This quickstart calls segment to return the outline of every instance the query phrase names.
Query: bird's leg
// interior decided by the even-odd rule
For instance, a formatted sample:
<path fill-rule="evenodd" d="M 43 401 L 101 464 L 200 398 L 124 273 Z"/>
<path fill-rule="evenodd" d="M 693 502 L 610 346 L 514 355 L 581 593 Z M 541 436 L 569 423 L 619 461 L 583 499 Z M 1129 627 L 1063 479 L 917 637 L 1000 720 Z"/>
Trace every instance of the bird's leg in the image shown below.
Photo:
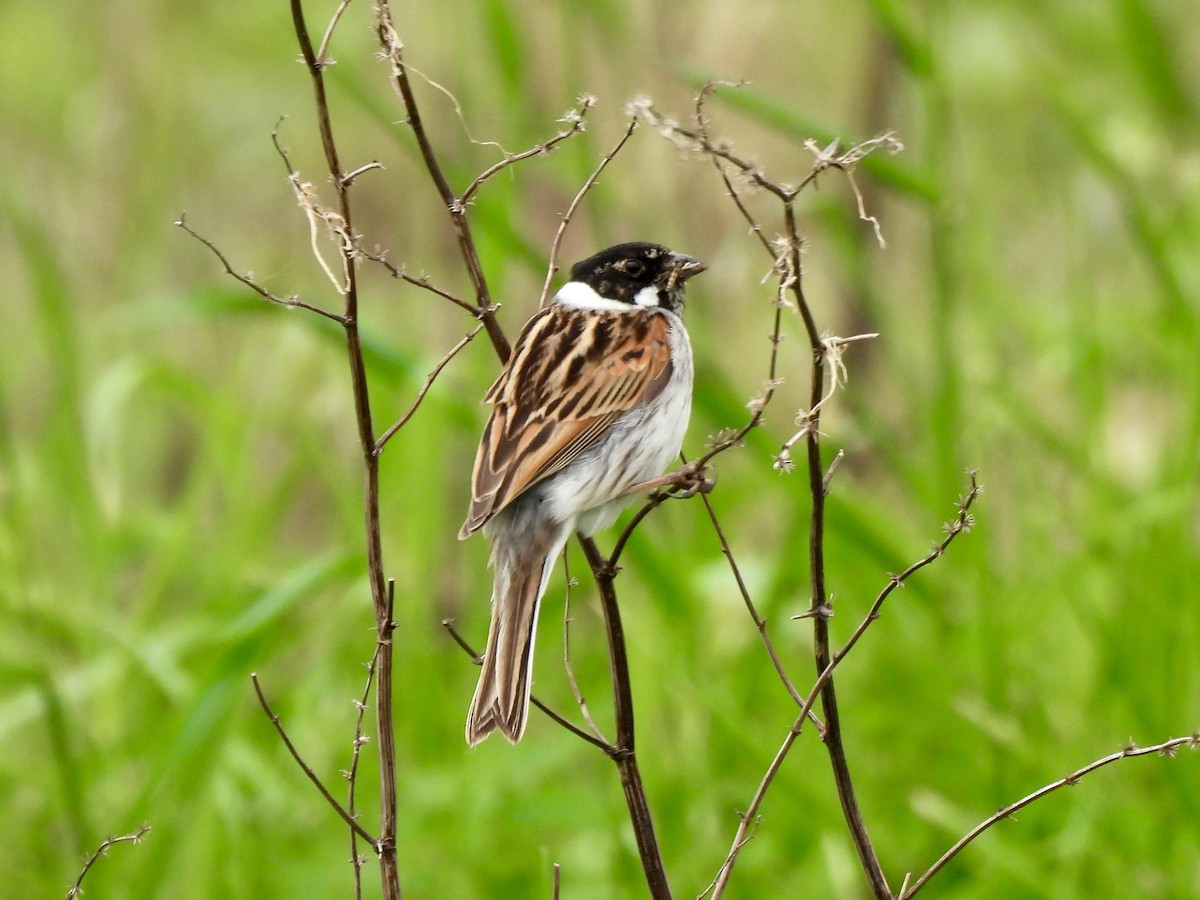
<path fill-rule="evenodd" d="M 624 492 L 626 496 L 661 487 L 670 486 L 678 489 L 673 495 L 679 498 L 686 498 L 698 493 L 708 493 L 714 486 L 714 482 L 705 476 L 706 467 L 693 462 L 687 464 L 676 470 L 636 484 Z"/>

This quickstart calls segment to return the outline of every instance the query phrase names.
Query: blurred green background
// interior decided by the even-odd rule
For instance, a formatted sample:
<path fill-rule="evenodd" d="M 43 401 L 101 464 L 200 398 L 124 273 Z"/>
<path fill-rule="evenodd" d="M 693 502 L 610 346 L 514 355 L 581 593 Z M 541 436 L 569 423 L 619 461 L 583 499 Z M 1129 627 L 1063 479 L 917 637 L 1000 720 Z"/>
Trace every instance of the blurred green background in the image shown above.
<path fill-rule="evenodd" d="M 836 173 L 803 203 L 808 293 L 821 326 L 833 334 L 882 333 L 849 351 L 850 382 L 824 417 L 825 452 L 847 451 L 830 499 L 828 553 L 836 638 L 848 635 L 887 578 L 928 551 L 975 465 L 985 486 L 977 528 L 900 593 L 838 674 L 847 747 L 869 828 L 894 887 L 995 809 L 1132 739 L 1145 745 L 1200 728 L 1200 21 L 1191 2 L 670 2 L 450 2 L 395 7 L 411 64 L 462 104 L 417 80 L 430 130 L 458 189 L 499 156 L 545 139 L 581 92 L 601 98 L 585 136 L 488 182 L 471 211 L 486 271 L 510 336 L 533 310 L 559 213 L 624 126 L 623 104 L 642 92 L 681 118 L 706 77 L 751 82 L 712 101 L 713 129 L 780 181 L 799 181 L 811 165 L 805 138 L 858 140 L 894 128 L 908 151 L 862 167 L 859 180 L 888 242 L 880 249 Z M 180 4 L 2 4 L 0 8 L 0 263 L 6 280 L 0 363 L 0 883 L 12 898 L 59 895 L 103 836 L 152 825 L 144 845 L 116 847 L 84 883 L 92 897 L 318 897 L 351 895 L 348 835 L 290 760 L 252 696 L 254 670 L 310 764 L 340 792 L 372 638 L 361 523 L 360 479 L 344 351 L 330 323 L 263 304 L 222 274 L 210 254 L 170 224 L 180 213 L 272 290 L 335 306 L 268 135 L 275 119 L 301 173 L 325 190 L 309 92 L 284 3 Z M 638 897 L 643 886 L 616 773 L 600 754 L 537 714 L 518 749 L 496 739 L 469 753 L 461 729 L 476 672 L 439 626 L 449 616 L 479 645 L 485 632 L 489 583 L 485 541 L 455 542 L 495 356 L 480 338 L 450 366 L 383 458 L 385 563 L 397 583 L 400 866 L 408 897 L 548 896 L 556 862 L 566 898 Z M 619 586 L 630 645 L 643 770 L 675 892 L 693 897 L 715 876 L 743 809 L 793 717 L 698 502 L 667 503 L 635 536 Z M 929 888 L 929 897 L 1200 897 L 1200 757 L 1124 761 L 1004 822 L 961 855 Z M 772 288 L 759 282 L 769 266 L 711 170 L 644 128 L 606 175 L 567 235 L 564 263 L 621 239 L 654 239 L 708 260 L 688 310 L 699 370 L 690 453 L 721 428 L 740 423 L 765 377 Z M 469 294 L 447 221 L 418 161 L 374 44 L 368 3 L 352 3 L 336 36 L 330 95 L 346 167 L 381 161 L 354 189 L 364 241 L 451 291 Z M 810 625 L 788 619 L 807 605 L 804 478 L 770 468 L 807 388 L 803 330 L 790 314 L 780 363 L 787 383 L 746 447 L 721 457 L 714 502 L 788 668 L 802 689 L 811 677 Z M 737 866 L 730 897 L 861 897 L 862 885 L 819 742 L 806 733 L 784 766 Z M 402 414 L 434 363 L 473 323 L 461 310 L 366 267 L 362 310 L 378 429 Z M 602 625 L 589 584 L 573 592 L 573 661 L 598 720 L 611 723 Z M 573 709 L 561 664 L 562 580 L 543 609 L 536 691 L 563 711 Z M 375 823 L 372 754 L 362 779 L 368 829 Z M 316 34 L 335 4 L 307 4 Z M 753 199 L 769 230 L 778 228 L 771 204 Z"/>

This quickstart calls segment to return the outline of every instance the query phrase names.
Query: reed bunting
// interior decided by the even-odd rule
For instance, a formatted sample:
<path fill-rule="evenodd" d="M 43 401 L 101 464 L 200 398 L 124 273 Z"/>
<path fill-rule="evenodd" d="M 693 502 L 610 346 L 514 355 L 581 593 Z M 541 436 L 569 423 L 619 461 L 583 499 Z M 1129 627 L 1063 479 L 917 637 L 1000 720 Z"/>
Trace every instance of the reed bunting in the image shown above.
<path fill-rule="evenodd" d="M 462 540 L 482 528 L 492 542 L 491 563 L 495 569 L 489 633 L 480 676 L 466 720 L 466 741 L 473 747 L 498 728 L 513 744 L 522 738 L 527 719 L 537 616 L 554 563 L 574 531 L 589 536 L 611 524 L 643 483 L 660 475 L 680 452 L 690 412 L 693 372 L 691 345 L 681 318 L 686 281 L 706 268 L 699 260 L 650 243 L 625 243 L 607 249 L 573 266 L 569 282 L 525 326 L 503 371 L 484 397 L 493 407 L 474 461 L 472 505 L 458 536 Z"/>

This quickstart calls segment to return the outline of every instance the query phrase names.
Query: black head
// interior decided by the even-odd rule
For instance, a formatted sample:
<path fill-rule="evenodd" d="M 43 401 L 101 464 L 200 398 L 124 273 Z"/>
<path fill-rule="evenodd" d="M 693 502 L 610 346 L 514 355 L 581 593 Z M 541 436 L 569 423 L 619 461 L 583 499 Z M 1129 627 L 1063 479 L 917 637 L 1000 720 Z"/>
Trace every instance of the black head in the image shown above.
<path fill-rule="evenodd" d="M 603 299 L 644 306 L 659 306 L 678 313 L 682 310 L 684 283 L 691 277 L 705 270 L 704 264 L 695 258 L 671 251 L 659 245 L 639 241 L 612 246 L 574 265 L 571 270 L 571 281 L 585 284 Z"/>

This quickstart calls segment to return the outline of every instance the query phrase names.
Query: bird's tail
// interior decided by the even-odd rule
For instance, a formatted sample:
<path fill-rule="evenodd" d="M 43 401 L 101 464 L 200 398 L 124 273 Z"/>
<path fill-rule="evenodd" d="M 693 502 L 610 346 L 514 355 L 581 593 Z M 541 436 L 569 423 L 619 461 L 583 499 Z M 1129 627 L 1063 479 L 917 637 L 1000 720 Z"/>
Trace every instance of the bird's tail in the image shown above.
<path fill-rule="evenodd" d="M 554 563 L 564 546 L 567 534 L 549 536 L 536 547 L 513 551 L 506 549 L 507 540 L 495 540 L 495 572 L 489 633 L 480 676 L 467 717 L 465 733 L 467 743 L 474 747 L 497 728 L 514 744 L 520 740 L 525 729 L 529 707 L 535 633 L 539 609 Z"/>

